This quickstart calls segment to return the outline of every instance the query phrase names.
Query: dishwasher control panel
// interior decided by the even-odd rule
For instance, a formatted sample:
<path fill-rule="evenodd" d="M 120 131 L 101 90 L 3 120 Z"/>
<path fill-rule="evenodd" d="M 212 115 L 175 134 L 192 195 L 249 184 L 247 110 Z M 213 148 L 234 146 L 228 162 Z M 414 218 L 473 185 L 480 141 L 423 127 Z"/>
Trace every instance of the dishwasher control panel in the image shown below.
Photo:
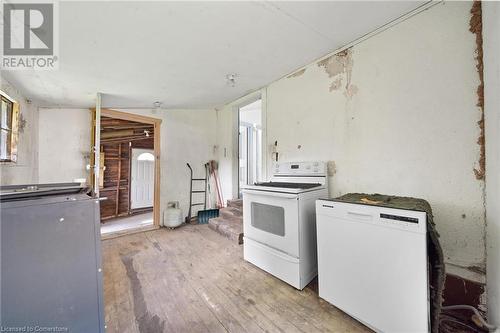
<path fill-rule="evenodd" d="M 318 200 L 316 204 L 316 211 L 317 215 L 322 215 L 335 217 L 344 220 L 349 220 L 353 222 L 358 222 L 393 228 L 413 232 L 426 233 L 426 213 L 424 212 L 399 209 L 370 205 L 340 202 L 328 200 Z"/>

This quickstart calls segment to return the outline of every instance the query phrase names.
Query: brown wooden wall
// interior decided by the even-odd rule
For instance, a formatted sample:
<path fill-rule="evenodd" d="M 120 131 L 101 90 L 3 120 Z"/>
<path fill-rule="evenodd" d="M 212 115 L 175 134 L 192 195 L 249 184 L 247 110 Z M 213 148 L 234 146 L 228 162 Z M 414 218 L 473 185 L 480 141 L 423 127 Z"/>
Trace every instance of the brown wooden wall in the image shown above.
<path fill-rule="evenodd" d="M 104 154 L 104 163 L 105 167 L 103 181 L 103 187 L 100 188 L 100 194 L 108 199 L 101 202 L 101 222 L 112 218 L 130 215 L 132 212 L 130 208 L 130 186 L 131 148 L 139 148 L 154 149 L 154 140 L 152 134 L 148 137 L 125 137 L 121 140 L 115 136 L 111 139 L 103 139 L 101 143 L 101 150 Z M 103 132 L 108 133 L 122 129 L 137 126 L 135 122 L 113 119 L 104 117 L 101 119 L 102 125 L 101 136 Z"/>

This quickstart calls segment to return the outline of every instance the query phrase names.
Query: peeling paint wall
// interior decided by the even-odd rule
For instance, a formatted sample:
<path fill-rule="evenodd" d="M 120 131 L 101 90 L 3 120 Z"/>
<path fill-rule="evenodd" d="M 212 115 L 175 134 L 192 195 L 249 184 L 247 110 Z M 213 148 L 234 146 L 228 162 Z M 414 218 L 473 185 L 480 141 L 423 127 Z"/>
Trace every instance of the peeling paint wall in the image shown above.
<path fill-rule="evenodd" d="M 330 56 L 316 63 L 318 66 L 323 68 L 328 75 L 328 77 L 332 79 L 332 83 L 330 84 L 329 91 L 331 92 L 343 89 L 343 95 L 350 99 L 356 94 L 358 90 L 357 86 L 353 85 L 351 81 L 352 80 L 353 60 L 353 49 L 350 48 Z"/>
<path fill-rule="evenodd" d="M 479 84 L 476 91 L 477 95 L 477 104 L 475 105 L 479 108 L 480 116 L 478 123 L 480 131 L 477 143 L 479 145 L 480 153 L 478 165 L 474 170 L 477 180 L 484 180 L 485 176 L 485 134 L 484 130 L 485 126 L 484 121 L 484 87 L 483 64 L 483 47 L 482 24 L 482 5 L 481 1 L 474 1 L 470 11 L 471 15 L 469 23 L 469 31 L 475 35 L 476 47 L 475 55 L 476 63 L 476 67 L 479 78 Z"/>
<path fill-rule="evenodd" d="M 302 76 L 305 72 L 306 68 L 299 70 L 294 73 L 291 74 L 286 77 L 288 78 L 292 78 Z"/>
<path fill-rule="evenodd" d="M 499 328 L 496 332 L 500 332 L 500 204 L 500 93 L 500 16 L 500 2 L 483 2 L 483 6 L 484 68 L 485 127 L 486 143 L 486 190 L 487 248 L 487 283 L 488 305 L 488 320 Z"/>
<path fill-rule="evenodd" d="M 27 103 L 26 98 L 12 85 L 0 76 L 1 90 L 20 103 L 20 126 L 18 142 L 18 154 L 16 163 L 8 163 L 0 164 L 0 185 L 38 183 L 38 106 L 32 103 Z"/>
<path fill-rule="evenodd" d="M 308 65 L 302 75 L 280 79 L 266 87 L 267 127 L 267 147 L 277 141 L 281 161 L 310 160 L 335 161 L 335 172 L 330 181 L 330 195 L 336 196 L 350 192 L 373 192 L 425 198 L 432 205 L 447 264 L 459 275 L 476 276 L 478 281 L 483 279 L 485 266 L 485 231 L 483 181 L 477 179 L 473 170 L 478 167 L 480 148 L 476 143 L 481 131 L 477 124 L 482 117 L 478 111 L 476 90 L 480 83 L 475 60 L 476 41 L 469 29 L 471 2 L 445 2 L 437 5 L 368 39 L 341 53 Z M 231 103 L 219 112 L 218 128 L 229 128 L 231 124 Z M 267 154 L 268 174 L 271 170 L 271 155 Z M 475 267 L 473 274 L 467 275 L 468 267 Z M 224 178 L 222 182 L 227 185 L 232 179 Z"/>

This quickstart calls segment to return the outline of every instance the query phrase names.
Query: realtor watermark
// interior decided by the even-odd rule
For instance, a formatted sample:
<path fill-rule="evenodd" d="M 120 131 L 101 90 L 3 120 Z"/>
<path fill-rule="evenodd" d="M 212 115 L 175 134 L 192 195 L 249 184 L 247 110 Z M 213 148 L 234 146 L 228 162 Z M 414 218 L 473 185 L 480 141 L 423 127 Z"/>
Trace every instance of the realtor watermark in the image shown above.
<path fill-rule="evenodd" d="M 33 0 L 29 1 L 21 0 L 12 0 L 8 1 L 2 1 L 3 37 L 0 67 L 3 70 L 24 70 L 28 69 L 41 70 L 53 70 L 58 68 L 58 40 L 59 42 L 58 2 L 49 0 L 41 1 Z"/>
<path fill-rule="evenodd" d="M 67 327 L 53 326 L 40 326 L 36 325 L 34 326 L 0 326 L 0 332 L 54 332 L 69 332 L 69 328 Z"/>

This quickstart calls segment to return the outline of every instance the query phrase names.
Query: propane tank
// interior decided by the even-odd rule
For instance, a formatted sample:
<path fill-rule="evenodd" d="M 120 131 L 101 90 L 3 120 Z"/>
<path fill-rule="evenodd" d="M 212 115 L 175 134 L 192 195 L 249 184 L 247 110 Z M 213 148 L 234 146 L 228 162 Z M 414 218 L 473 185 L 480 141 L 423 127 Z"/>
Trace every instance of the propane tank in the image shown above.
<path fill-rule="evenodd" d="M 178 200 L 173 202 L 168 202 L 167 204 L 167 208 L 164 213 L 163 225 L 169 228 L 173 228 L 177 227 L 183 223 L 182 212 L 183 211 L 179 208 L 179 204 Z"/>

